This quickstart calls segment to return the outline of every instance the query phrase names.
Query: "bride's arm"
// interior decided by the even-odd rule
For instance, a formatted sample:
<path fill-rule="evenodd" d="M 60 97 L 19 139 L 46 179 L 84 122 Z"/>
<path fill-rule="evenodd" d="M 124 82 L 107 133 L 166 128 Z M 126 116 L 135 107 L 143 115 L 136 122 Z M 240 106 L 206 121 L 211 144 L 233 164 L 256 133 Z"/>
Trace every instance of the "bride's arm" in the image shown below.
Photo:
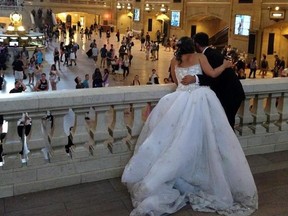
<path fill-rule="evenodd" d="M 209 76 L 214 78 L 219 76 L 226 68 L 232 67 L 232 63 L 229 61 L 224 59 L 223 64 L 218 67 L 214 69 L 211 66 L 208 61 L 206 56 L 204 54 L 200 54 L 199 56 L 199 60 L 202 70 Z"/>
<path fill-rule="evenodd" d="M 175 67 L 177 63 L 176 58 L 175 60 L 175 56 L 171 61 L 170 68 L 171 66 L 171 73 L 172 79 L 177 86 L 178 84 L 178 83 L 175 72 Z"/>

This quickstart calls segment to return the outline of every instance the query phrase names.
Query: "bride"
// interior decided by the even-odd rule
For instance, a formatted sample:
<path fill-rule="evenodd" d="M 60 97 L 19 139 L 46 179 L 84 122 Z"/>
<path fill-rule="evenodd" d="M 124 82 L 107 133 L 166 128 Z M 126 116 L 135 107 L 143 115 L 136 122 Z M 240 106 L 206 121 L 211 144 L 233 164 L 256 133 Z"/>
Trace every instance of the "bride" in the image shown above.
<path fill-rule="evenodd" d="M 208 87 L 200 86 L 196 84 L 184 85 L 179 83 L 185 75 L 202 74 L 203 69 L 208 76 L 217 77 L 224 69 L 231 66 L 231 63 L 225 60 L 221 66 L 213 70 L 203 54 L 195 53 L 192 38 L 184 37 L 178 41 L 175 57 L 171 60 L 172 76 L 178 86 L 175 92 L 164 96 L 153 110 L 147 120 L 138 139 L 133 156 L 125 168 L 121 181 L 128 187 L 134 208 L 130 215 L 157 216 L 166 213 L 170 214 L 177 211 L 187 204 L 190 204 L 194 211 L 211 212 L 216 212 L 222 215 L 239 216 L 246 216 L 252 214 L 258 207 L 258 199 L 256 186 L 248 164 L 239 142 L 229 124 L 224 111 L 214 92 Z"/>

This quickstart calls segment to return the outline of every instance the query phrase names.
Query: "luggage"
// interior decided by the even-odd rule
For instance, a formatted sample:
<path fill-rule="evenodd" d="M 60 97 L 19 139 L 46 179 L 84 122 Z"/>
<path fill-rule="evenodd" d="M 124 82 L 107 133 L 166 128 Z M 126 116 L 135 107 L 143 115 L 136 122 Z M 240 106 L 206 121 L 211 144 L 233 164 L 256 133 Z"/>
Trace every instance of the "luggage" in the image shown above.
<path fill-rule="evenodd" d="M 86 53 L 89 58 L 92 56 L 92 49 L 89 49 Z"/>

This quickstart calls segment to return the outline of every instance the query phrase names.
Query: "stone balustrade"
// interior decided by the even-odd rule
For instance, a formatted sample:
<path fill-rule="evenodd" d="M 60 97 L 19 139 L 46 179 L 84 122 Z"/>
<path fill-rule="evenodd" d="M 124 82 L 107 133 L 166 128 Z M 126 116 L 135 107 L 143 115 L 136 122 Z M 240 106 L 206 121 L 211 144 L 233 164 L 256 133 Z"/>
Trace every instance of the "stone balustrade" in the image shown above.
<path fill-rule="evenodd" d="M 5 197 L 42 190 L 121 176 L 122 171 L 132 154 L 136 141 L 151 107 L 155 105 L 161 97 L 175 90 L 175 85 L 140 86 L 69 90 L 1 95 L 0 102 L 0 112 L 8 122 L 8 131 L 3 143 L 4 163 L 0 170 L 0 197 Z M 246 98 L 237 115 L 235 131 L 244 150 L 247 155 L 279 151 L 288 149 L 288 135 L 287 131 L 288 107 L 287 93 L 288 79 L 284 78 L 279 79 L 243 80 L 243 86 L 246 94 Z M 21 158 L 19 153 L 23 148 L 23 142 L 17 132 L 17 122 L 22 116 L 26 112 L 32 120 L 32 127 L 30 132 L 27 136 L 27 148 Z"/>

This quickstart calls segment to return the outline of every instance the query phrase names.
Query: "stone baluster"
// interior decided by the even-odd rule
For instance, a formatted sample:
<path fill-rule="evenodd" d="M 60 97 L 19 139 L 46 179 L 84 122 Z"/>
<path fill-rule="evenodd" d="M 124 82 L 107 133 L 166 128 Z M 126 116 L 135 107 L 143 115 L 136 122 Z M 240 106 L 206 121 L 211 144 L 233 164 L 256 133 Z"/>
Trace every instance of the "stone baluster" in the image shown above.
<path fill-rule="evenodd" d="M 280 97 L 278 103 L 278 111 L 280 115 L 280 119 L 278 123 L 277 124 L 279 127 L 281 131 L 286 131 L 288 130 L 288 126 L 287 122 L 288 118 L 288 93 L 284 92 L 283 92 Z"/>
<path fill-rule="evenodd" d="M 48 161 L 50 163 L 51 154 L 53 153 L 52 145 L 51 144 L 51 140 L 53 128 L 54 118 L 51 114 L 50 111 L 47 111 L 46 115 L 42 117 L 41 122 L 41 129 L 44 141 L 45 146 L 41 150 L 44 156 L 44 159 Z"/>
<path fill-rule="evenodd" d="M 265 126 L 268 132 L 273 133 L 279 130 L 279 128 L 276 124 L 278 120 L 279 122 L 280 116 L 278 112 L 276 104 L 278 99 L 281 95 L 281 93 L 277 93 L 273 94 L 270 93 L 267 99 L 265 108 L 265 112 L 267 116 L 267 120 L 266 121 Z"/>
<path fill-rule="evenodd" d="M 252 129 L 249 127 L 253 122 L 253 118 L 251 114 L 250 107 L 251 106 L 250 101 L 254 96 L 255 95 L 246 95 L 246 97 L 238 111 L 238 115 L 240 119 L 240 123 L 238 127 L 235 128 L 239 133 L 240 136 L 252 135 L 253 133 Z"/>
<path fill-rule="evenodd" d="M 79 108 L 73 109 L 74 113 L 75 112 L 76 117 L 75 124 L 74 133 L 72 133 L 73 138 L 73 142 L 76 148 L 74 150 L 73 157 L 78 158 L 88 157 L 89 155 L 89 149 L 85 149 L 85 145 L 89 142 L 89 132 L 87 129 L 87 124 L 85 118 L 89 112 L 90 108 L 88 107 L 86 108 L 77 109 Z"/>
<path fill-rule="evenodd" d="M 264 123 L 266 120 L 266 115 L 264 111 L 264 101 L 268 96 L 268 94 L 257 94 L 254 99 L 253 101 L 252 112 L 253 120 L 253 124 L 251 127 L 254 133 L 255 134 L 259 134 L 266 133 L 266 128 L 264 127 Z"/>
<path fill-rule="evenodd" d="M 109 133 L 113 138 L 113 140 L 108 143 L 109 150 L 114 154 L 115 154 L 128 151 L 128 147 L 124 138 L 126 138 L 128 134 L 128 132 L 124 119 L 124 110 L 128 108 L 129 107 L 128 103 L 123 105 L 116 105 L 112 106 L 113 112 L 113 119 L 112 124 L 108 127 Z"/>
<path fill-rule="evenodd" d="M 4 119 L 9 122 L 8 123 L 8 130 L 3 145 L 3 153 L 5 156 L 5 163 L 3 167 L 3 169 L 9 169 L 18 168 L 22 166 L 19 153 L 22 149 L 22 145 L 19 135 L 18 137 L 17 126 L 17 121 L 21 118 L 22 114 L 17 114 L 19 115 L 7 116 L 9 115 L 4 115 Z"/>
<path fill-rule="evenodd" d="M 91 153 L 96 156 L 103 156 L 111 154 L 111 153 L 108 148 L 108 140 L 110 140 L 113 138 L 109 135 L 108 128 L 108 111 L 112 108 L 109 106 L 103 106 L 99 107 L 94 107 L 95 116 L 91 115 L 91 119 L 86 122 L 89 124 L 90 132 L 90 140 L 89 142 Z"/>
<path fill-rule="evenodd" d="M 52 129 L 50 137 L 51 143 L 53 150 L 53 154 L 51 160 L 52 162 L 57 161 L 64 161 L 69 159 L 70 158 L 66 156 L 65 149 L 65 145 L 69 144 L 68 143 L 68 137 L 65 132 L 63 127 L 64 117 L 67 113 L 68 112 L 68 108 L 67 110 L 54 110 L 56 111 L 51 110 L 51 115 L 53 115 L 53 129 Z"/>
<path fill-rule="evenodd" d="M 142 129 L 144 123 L 143 120 L 143 109 L 146 107 L 147 103 L 137 103 L 132 105 L 133 110 L 132 113 L 131 124 L 128 124 L 127 127 L 129 135 L 129 139 L 127 139 L 127 144 L 130 150 L 133 151 L 138 137 Z"/>
<path fill-rule="evenodd" d="M 45 117 L 45 112 L 29 112 L 28 114 L 32 121 L 31 133 L 30 134 L 27 138 L 27 144 L 30 151 L 29 155 L 29 159 L 28 163 L 30 167 L 30 165 L 35 165 L 44 164 L 45 162 L 43 154 L 41 151 L 45 146 L 45 142 L 41 129 L 42 119 L 44 115 Z"/>

